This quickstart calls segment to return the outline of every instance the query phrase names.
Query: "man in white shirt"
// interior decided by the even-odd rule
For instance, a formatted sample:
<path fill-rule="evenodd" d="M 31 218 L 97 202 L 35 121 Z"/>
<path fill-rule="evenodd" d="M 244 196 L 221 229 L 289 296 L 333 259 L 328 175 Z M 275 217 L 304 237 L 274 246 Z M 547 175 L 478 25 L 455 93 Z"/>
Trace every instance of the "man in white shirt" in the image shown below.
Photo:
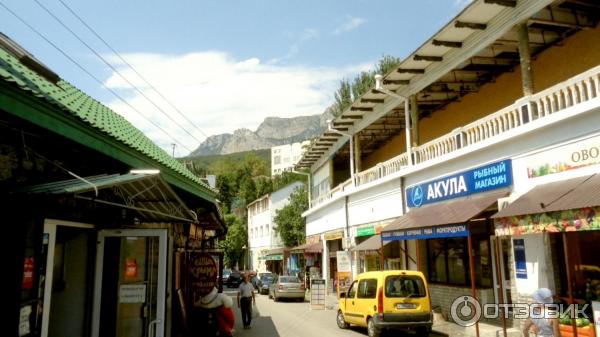
<path fill-rule="evenodd" d="M 237 295 L 237 300 L 238 306 L 241 310 L 244 329 L 249 329 L 251 321 L 252 315 L 252 304 L 255 303 L 254 287 L 249 280 L 249 276 L 245 273 L 243 277 L 243 282 L 240 284 Z"/>

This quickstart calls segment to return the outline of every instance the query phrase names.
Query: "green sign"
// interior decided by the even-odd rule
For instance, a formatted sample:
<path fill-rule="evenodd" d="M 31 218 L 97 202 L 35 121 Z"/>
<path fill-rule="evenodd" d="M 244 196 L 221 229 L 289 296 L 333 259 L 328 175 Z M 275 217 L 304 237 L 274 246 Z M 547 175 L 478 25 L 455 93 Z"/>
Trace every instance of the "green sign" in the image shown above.
<path fill-rule="evenodd" d="M 368 226 L 366 227 L 358 228 L 357 230 L 356 237 L 365 236 L 375 235 L 376 233 L 375 227 L 373 226 Z"/>
<path fill-rule="evenodd" d="M 259 257 L 260 260 L 273 261 L 282 261 L 283 259 L 283 254 L 270 254 L 272 255 L 268 255 Z"/>

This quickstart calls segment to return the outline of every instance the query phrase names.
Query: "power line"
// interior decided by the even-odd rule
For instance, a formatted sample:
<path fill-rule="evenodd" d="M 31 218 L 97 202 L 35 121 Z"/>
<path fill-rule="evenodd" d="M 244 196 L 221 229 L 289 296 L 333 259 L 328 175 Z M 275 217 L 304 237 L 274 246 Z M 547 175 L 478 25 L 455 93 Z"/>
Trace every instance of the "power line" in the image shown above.
<path fill-rule="evenodd" d="M 201 143 L 202 141 L 197 138 L 174 119 L 166 112 L 152 100 L 141 90 L 130 81 L 117 69 L 101 55 L 70 28 L 59 18 L 51 11 L 38 0 L 34 0 L 37 4 L 60 24 L 64 28 L 87 48 L 93 53 L 105 64 L 110 68 L 117 74 L 135 90 L 158 110 L 182 130 L 195 140 Z"/>
<path fill-rule="evenodd" d="M 105 85 L 103 82 L 86 69 L 79 63 L 70 56 L 63 50 L 55 44 L 44 35 L 32 26 L 20 16 L 5 5 L 4 3 L 0 2 L 0 6 L 1 6 L 17 19 L 54 48 L 58 51 L 81 70 L 97 82 L 104 88 L 110 92 L 118 99 L 129 107 L 138 114 L 145 120 L 160 130 L 172 140 L 180 145 L 187 150 L 191 152 L 191 150 L 171 136 L 168 132 L 142 114 L 139 110 L 134 107 L 129 103 L 121 96 L 113 90 Z"/>
<path fill-rule="evenodd" d="M 145 83 L 154 91 L 171 107 L 181 116 L 188 122 L 198 131 L 203 135 L 208 138 L 207 134 L 205 133 L 197 126 L 179 109 L 168 99 L 151 83 L 128 62 L 103 38 L 90 26 L 68 5 L 62 0 L 58 0 L 61 4 L 91 32 L 97 38 L 109 49 L 126 65 Z"/>

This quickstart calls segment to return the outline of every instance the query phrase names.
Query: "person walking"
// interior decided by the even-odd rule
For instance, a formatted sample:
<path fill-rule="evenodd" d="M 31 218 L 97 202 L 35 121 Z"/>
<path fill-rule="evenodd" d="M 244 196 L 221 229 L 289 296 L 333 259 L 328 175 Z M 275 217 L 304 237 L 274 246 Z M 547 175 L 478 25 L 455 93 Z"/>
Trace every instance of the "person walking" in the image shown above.
<path fill-rule="evenodd" d="M 254 289 L 253 285 L 249 282 L 249 278 L 247 274 L 243 274 L 243 281 L 240 285 L 238 290 L 237 297 L 238 308 L 242 309 L 241 310 L 242 318 L 244 329 L 248 329 L 251 327 L 252 311 L 252 305 L 255 304 L 255 298 Z"/>
<path fill-rule="evenodd" d="M 523 333 L 524 337 L 529 337 L 530 333 L 530 329 L 534 331 L 538 337 L 560 337 L 560 333 L 558 319 L 549 317 L 547 304 L 548 305 L 553 303 L 552 291 L 547 288 L 541 288 L 533 292 L 532 297 L 535 304 L 539 305 L 540 309 L 536 314 L 535 317 L 528 318 L 525 322 L 523 329 Z"/>

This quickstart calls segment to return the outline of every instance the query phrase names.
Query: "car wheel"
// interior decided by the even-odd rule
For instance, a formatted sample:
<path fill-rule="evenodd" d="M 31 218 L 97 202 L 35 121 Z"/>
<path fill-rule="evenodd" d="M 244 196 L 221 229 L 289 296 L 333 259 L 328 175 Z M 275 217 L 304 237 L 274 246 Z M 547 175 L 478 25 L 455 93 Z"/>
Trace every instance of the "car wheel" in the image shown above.
<path fill-rule="evenodd" d="M 339 310 L 336 318 L 337 324 L 340 329 L 347 329 L 349 326 L 345 319 L 341 310 Z"/>
<path fill-rule="evenodd" d="M 374 322 L 372 318 L 369 318 L 367 322 L 367 326 L 368 334 L 369 337 L 379 337 L 380 335 L 380 330 L 376 327 Z"/>

